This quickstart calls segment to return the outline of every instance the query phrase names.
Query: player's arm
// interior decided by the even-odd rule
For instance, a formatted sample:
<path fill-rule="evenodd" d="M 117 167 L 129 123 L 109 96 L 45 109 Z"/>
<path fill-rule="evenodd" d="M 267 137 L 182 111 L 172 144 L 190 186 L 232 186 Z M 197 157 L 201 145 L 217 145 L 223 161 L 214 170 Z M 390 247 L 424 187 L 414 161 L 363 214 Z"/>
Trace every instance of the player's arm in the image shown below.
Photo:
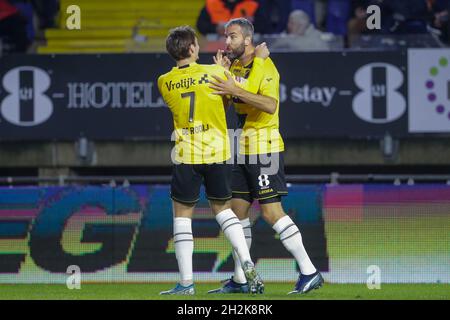
<path fill-rule="evenodd" d="M 266 95 L 257 94 L 250 92 L 234 84 L 235 88 L 230 89 L 234 93 L 229 93 L 233 96 L 238 98 L 245 103 L 262 111 L 271 114 L 275 114 L 277 107 L 277 100 L 271 97 L 265 96 Z M 229 84 L 228 80 L 224 83 L 227 85 Z"/>
<path fill-rule="evenodd" d="M 162 78 L 164 77 L 160 76 L 159 76 L 157 80 L 157 86 L 160 93 L 161 93 L 161 87 L 163 79 Z"/>
<path fill-rule="evenodd" d="M 161 76 L 163 75 L 159 76 L 157 81 L 157 85 L 159 92 L 161 95 L 162 96 L 163 96 L 162 87 L 163 80 L 163 76 Z"/>
<path fill-rule="evenodd" d="M 238 98 L 245 103 L 250 105 L 262 111 L 271 114 L 275 114 L 277 107 L 277 101 L 275 98 L 263 95 L 250 92 L 238 86 L 230 73 L 226 72 L 225 74 L 227 79 L 225 80 L 219 77 L 213 76 L 216 81 L 217 82 L 211 83 L 210 88 L 215 90 L 214 94 L 225 95 L 230 95 Z"/>
<path fill-rule="evenodd" d="M 260 58 L 255 58 L 250 75 L 247 79 L 243 79 L 238 77 L 232 76 L 230 72 L 226 69 L 222 68 L 223 73 L 216 74 L 211 76 L 218 82 L 220 82 L 218 79 L 225 81 L 227 80 L 227 74 L 231 75 L 237 86 L 249 92 L 257 94 L 262 80 L 264 76 L 264 60 Z M 218 83 L 212 82 L 211 84 L 214 85 Z"/>
<path fill-rule="evenodd" d="M 170 110 L 170 106 L 167 102 L 164 95 L 162 88 L 162 86 L 164 79 L 163 80 L 164 76 L 162 75 L 158 77 L 157 84 L 158 89 L 164 102 Z"/>

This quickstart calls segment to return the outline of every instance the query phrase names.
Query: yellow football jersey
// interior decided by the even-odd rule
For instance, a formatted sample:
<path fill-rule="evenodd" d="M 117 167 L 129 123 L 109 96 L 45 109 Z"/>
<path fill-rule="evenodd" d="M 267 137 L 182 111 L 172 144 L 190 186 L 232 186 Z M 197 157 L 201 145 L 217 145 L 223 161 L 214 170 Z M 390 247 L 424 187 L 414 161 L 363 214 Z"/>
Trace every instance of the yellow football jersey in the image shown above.
<path fill-rule="evenodd" d="M 275 114 L 269 114 L 247 104 L 237 98 L 233 98 L 234 105 L 239 119 L 239 126 L 242 130 L 240 141 L 240 153 L 249 155 L 254 154 L 263 154 L 284 151 L 284 143 L 279 131 L 279 84 L 280 76 L 272 60 L 268 58 L 264 60 L 260 58 L 256 58 L 248 64 L 244 66 L 237 60 L 234 61 L 230 69 L 234 76 L 238 78 L 247 79 L 249 83 L 246 85 L 246 89 L 255 94 L 259 94 L 277 99 L 277 108 Z"/>
<path fill-rule="evenodd" d="M 175 142 L 175 147 L 172 153 L 176 162 L 188 164 L 204 164 L 222 162 L 230 158 L 230 148 L 224 104 L 221 96 L 213 94 L 214 90 L 209 88 L 209 82 L 215 80 L 210 76 L 215 75 L 221 78 L 226 79 L 223 67 L 216 65 L 205 65 L 192 63 L 186 66 L 172 68 L 172 70 L 158 78 L 158 88 L 164 100 L 170 109 L 173 115 L 174 131 L 172 137 Z"/>

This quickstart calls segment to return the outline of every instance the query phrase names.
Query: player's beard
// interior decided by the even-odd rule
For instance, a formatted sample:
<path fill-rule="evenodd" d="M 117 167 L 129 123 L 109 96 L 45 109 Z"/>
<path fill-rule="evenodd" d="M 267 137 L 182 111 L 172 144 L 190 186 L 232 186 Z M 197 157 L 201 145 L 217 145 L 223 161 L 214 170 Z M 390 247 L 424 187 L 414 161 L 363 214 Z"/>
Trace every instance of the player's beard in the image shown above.
<path fill-rule="evenodd" d="M 227 57 L 232 61 L 233 60 L 241 58 L 244 55 L 245 51 L 245 45 L 243 41 L 241 44 L 241 45 L 236 48 L 236 49 L 226 52 Z"/>

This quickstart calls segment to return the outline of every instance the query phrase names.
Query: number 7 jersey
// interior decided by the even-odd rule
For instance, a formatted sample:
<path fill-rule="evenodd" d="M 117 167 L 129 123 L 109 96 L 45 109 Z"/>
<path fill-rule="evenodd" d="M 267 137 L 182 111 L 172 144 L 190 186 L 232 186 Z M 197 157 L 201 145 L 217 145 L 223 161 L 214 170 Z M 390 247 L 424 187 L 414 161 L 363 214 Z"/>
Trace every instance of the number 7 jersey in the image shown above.
<path fill-rule="evenodd" d="M 173 117 L 174 131 L 171 138 L 175 141 L 175 147 L 172 153 L 172 161 L 188 164 L 204 164 L 224 162 L 230 158 L 230 148 L 224 103 L 220 95 L 213 94 L 214 90 L 209 87 L 209 81 L 215 80 L 210 76 L 215 75 L 226 80 L 224 67 L 216 65 L 205 65 L 193 63 L 185 66 L 172 68 L 172 70 L 158 78 L 158 88 L 164 100 L 172 112 Z"/>

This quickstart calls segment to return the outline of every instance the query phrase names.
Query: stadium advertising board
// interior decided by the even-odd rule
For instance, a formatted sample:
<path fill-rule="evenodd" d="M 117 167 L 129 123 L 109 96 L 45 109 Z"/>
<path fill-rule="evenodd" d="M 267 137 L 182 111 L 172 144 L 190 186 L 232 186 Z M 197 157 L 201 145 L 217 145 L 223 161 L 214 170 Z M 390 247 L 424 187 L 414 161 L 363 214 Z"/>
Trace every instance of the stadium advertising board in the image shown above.
<path fill-rule="evenodd" d="M 95 187 L 34 187 L 0 188 L 0 283 L 66 283 L 68 267 L 79 267 L 82 282 L 166 282 L 179 280 L 173 242 L 171 204 L 168 185 L 142 185 L 127 188 Z M 375 185 L 289 185 L 290 196 L 283 200 L 283 206 L 301 230 L 304 243 L 314 264 L 322 273 L 326 281 L 337 283 L 366 283 L 369 268 L 377 267 L 380 271 L 381 281 L 393 283 L 426 282 L 450 282 L 448 259 L 450 240 L 448 231 L 450 206 L 450 186 L 429 184 L 412 186 Z M 194 247 L 194 276 L 197 281 L 219 281 L 228 277 L 233 271 L 232 250 L 211 213 L 206 198 L 201 198 L 193 219 Z M 251 210 L 253 241 L 250 253 L 265 281 L 296 281 L 298 269 L 295 261 L 284 248 L 273 230 L 261 217 L 259 206 L 255 203 Z"/>
<path fill-rule="evenodd" d="M 284 136 L 294 138 L 300 136 L 329 137 L 364 137 L 369 136 L 378 137 L 383 135 L 387 132 L 397 136 L 407 135 L 406 72 L 406 59 L 403 52 L 353 52 L 345 53 L 338 52 L 334 53 L 304 53 L 295 55 L 287 54 L 274 55 L 274 59 L 279 70 L 282 84 L 280 98 L 282 102 L 280 113 L 281 130 Z"/>
<path fill-rule="evenodd" d="M 0 189 L 0 282 L 54 282 L 65 278 L 68 266 L 78 266 L 87 281 L 165 281 L 178 279 L 178 269 L 174 251 L 171 203 L 167 184 L 126 188 L 96 187 L 64 188 L 34 188 Z M 225 275 L 234 270 L 231 247 L 210 211 L 207 199 L 202 197 L 193 219 L 193 231 L 195 236 L 194 267 L 202 280 L 223 279 Z M 328 261 L 321 209 L 321 186 L 299 187 L 291 188 L 292 198 L 284 202 L 293 219 L 305 224 L 302 231 L 306 242 L 310 244 L 312 258 L 320 270 L 328 271 Z M 251 211 L 255 241 L 252 246 L 252 258 L 267 274 L 267 278 L 282 281 L 296 277 L 296 265 L 275 235 L 271 227 L 258 216 L 258 207 L 253 207 Z M 303 203 L 304 209 L 298 212 L 294 199 Z M 273 272 L 278 265 L 287 272 Z"/>
<path fill-rule="evenodd" d="M 170 113 L 159 94 L 157 86 L 157 77 L 168 70 L 174 64 L 168 55 L 132 54 L 134 55 L 38 55 L 8 56 L 2 58 L 1 76 L 2 84 L 0 112 L 0 137 L 4 139 L 32 139 L 59 140 L 76 139 L 82 134 L 95 139 L 162 138 L 170 137 L 172 123 Z"/>
<path fill-rule="evenodd" d="M 172 118 L 157 89 L 157 77 L 172 68 L 173 62 L 167 54 L 113 54 L 109 55 L 13 55 L 2 57 L 0 71 L 0 138 L 4 140 L 72 140 L 79 138 L 82 134 L 92 139 L 169 139 L 172 128 Z M 280 91 L 280 113 L 281 131 L 286 138 L 316 137 L 382 137 L 386 132 L 398 136 L 408 135 L 407 111 L 407 76 L 406 71 L 407 57 L 406 52 L 379 52 L 275 53 L 271 55 L 281 76 Z M 201 55 L 200 63 L 212 63 L 211 55 Z"/>
<path fill-rule="evenodd" d="M 409 90 L 409 130 L 413 133 L 450 133 L 450 49 L 410 49 L 408 53 L 409 87 L 416 90 Z"/>

